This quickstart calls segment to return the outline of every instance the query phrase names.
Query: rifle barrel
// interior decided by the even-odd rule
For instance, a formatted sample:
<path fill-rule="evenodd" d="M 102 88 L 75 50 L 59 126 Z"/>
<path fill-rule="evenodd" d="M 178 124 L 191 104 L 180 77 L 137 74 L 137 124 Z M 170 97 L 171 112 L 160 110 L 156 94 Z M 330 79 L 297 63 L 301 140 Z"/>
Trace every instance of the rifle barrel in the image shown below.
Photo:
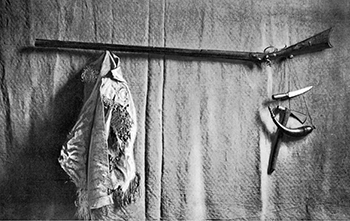
<path fill-rule="evenodd" d="M 98 43 L 87 42 L 67 41 L 53 40 L 43 39 L 36 39 L 35 44 L 36 47 L 53 48 L 83 49 L 90 50 L 106 50 L 123 52 L 140 53 L 154 54 L 161 55 L 180 56 L 191 57 L 208 58 L 227 59 L 234 60 L 249 61 L 253 62 L 256 60 L 251 56 L 252 52 L 232 51 L 219 50 L 197 49 L 172 48 L 168 47 L 137 46 L 133 45 L 114 44 Z M 255 54 L 263 55 L 263 53 L 259 52 L 253 52 Z"/>

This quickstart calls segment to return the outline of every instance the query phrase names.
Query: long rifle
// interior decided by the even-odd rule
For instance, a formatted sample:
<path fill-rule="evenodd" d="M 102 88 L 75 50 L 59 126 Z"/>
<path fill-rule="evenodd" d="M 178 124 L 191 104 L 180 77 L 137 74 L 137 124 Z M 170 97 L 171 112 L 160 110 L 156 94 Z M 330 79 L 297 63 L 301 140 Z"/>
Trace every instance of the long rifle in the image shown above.
<path fill-rule="evenodd" d="M 264 50 L 264 52 L 254 52 L 232 51 L 218 50 L 196 49 L 173 48 L 165 47 L 138 46 L 132 45 L 113 44 L 95 43 L 85 42 L 52 40 L 42 39 L 36 39 L 35 43 L 35 47 L 56 48 L 98 50 L 105 50 L 122 52 L 141 53 L 176 56 L 197 57 L 201 58 L 220 59 L 254 62 L 259 64 L 265 62 L 270 64 L 272 60 L 276 60 L 286 58 L 293 58 L 294 56 L 314 52 L 323 50 L 332 47 L 329 41 L 329 36 L 332 28 L 326 30 L 291 46 L 280 49 L 276 49 L 272 47 L 267 48 L 273 48 L 273 50 Z"/>

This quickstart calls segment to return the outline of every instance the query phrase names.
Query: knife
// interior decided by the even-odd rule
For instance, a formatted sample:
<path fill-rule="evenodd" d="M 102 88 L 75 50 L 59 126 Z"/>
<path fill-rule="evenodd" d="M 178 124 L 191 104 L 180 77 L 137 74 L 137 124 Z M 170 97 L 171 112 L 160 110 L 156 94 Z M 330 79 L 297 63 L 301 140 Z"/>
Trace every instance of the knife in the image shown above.
<path fill-rule="evenodd" d="M 313 86 L 309 86 L 307 87 L 306 87 L 302 89 L 297 90 L 284 93 L 281 93 L 272 95 L 272 99 L 277 100 L 284 100 L 289 99 L 294 97 L 305 93 L 310 90 Z"/>

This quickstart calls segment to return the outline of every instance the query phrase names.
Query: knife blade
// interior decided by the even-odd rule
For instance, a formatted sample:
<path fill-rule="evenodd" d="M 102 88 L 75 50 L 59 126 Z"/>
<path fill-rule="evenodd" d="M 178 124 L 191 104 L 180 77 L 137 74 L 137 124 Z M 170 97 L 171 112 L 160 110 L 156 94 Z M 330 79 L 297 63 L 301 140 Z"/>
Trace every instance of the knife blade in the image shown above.
<path fill-rule="evenodd" d="M 309 86 L 298 90 L 286 92 L 287 93 L 281 93 L 272 95 L 272 99 L 277 100 L 284 100 L 289 99 L 294 97 L 305 93 L 309 91 L 313 86 Z"/>

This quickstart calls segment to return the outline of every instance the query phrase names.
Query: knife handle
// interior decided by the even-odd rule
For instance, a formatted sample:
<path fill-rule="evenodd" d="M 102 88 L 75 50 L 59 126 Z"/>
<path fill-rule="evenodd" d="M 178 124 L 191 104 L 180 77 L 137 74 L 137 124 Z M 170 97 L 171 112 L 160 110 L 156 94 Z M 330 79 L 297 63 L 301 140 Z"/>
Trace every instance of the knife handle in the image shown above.
<path fill-rule="evenodd" d="M 289 98 L 288 93 L 279 93 L 281 94 L 276 94 L 272 95 L 272 99 L 277 100 L 284 100 Z"/>

